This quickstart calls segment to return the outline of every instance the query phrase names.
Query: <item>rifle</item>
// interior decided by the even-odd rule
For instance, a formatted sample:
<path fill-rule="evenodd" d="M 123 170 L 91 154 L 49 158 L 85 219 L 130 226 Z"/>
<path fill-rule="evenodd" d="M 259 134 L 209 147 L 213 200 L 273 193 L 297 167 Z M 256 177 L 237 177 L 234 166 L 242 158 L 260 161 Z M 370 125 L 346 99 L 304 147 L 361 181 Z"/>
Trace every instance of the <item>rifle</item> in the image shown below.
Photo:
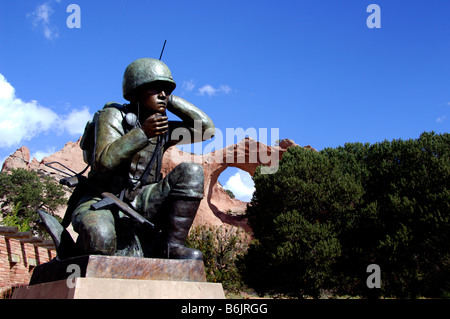
<path fill-rule="evenodd" d="M 65 228 L 71 223 L 71 216 L 74 209 L 84 193 L 83 188 L 90 189 L 92 186 L 87 185 L 87 178 L 81 175 L 86 169 L 79 173 L 76 173 L 59 162 L 52 162 L 50 163 L 46 163 L 45 165 L 69 176 L 61 179 L 60 184 L 68 186 L 72 188 L 76 187 L 68 203 L 68 207 L 65 215 L 63 219 L 62 226 Z M 149 221 L 121 200 L 114 195 L 108 192 L 102 192 L 103 199 L 98 202 L 91 205 L 91 208 L 95 210 L 109 208 L 115 205 L 127 216 L 139 222 L 140 225 L 149 226 L 154 229 L 154 224 Z M 51 164 L 59 164 L 76 175 L 72 175 L 68 173 L 51 166 Z"/>
<path fill-rule="evenodd" d="M 91 205 L 91 207 L 95 210 L 108 208 L 115 205 L 126 215 L 138 221 L 140 225 L 147 226 L 154 228 L 154 224 L 149 221 L 130 207 L 124 202 L 118 198 L 114 195 L 108 192 L 104 192 L 100 195 L 104 198 L 100 201 Z"/>

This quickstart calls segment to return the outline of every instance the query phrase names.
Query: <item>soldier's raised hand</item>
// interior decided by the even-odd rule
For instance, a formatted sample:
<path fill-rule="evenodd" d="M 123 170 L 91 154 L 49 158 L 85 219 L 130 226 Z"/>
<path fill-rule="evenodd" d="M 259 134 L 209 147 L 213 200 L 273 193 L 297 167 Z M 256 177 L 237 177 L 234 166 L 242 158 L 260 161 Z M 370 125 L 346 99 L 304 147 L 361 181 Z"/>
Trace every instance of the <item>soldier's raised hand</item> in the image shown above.
<path fill-rule="evenodd" d="M 163 115 L 159 113 L 156 113 L 147 118 L 143 123 L 141 128 L 147 136 L 149 138 L 150 138 L 167 133 L 168 127 L 168 117 Z"/>

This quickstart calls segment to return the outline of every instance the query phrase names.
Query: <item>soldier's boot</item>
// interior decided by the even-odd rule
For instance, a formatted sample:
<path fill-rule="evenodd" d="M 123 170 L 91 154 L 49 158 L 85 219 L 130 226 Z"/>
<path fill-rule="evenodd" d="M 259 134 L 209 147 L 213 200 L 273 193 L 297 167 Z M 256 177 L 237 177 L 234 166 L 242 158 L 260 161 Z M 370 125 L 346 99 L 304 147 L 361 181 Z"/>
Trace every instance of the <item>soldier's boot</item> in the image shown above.
<path fill-rule="evenodd" d="M 165 258 L 176 259 L 184 259 L 203 260 L 203 254 L 198 250 L 189 248 L 185 246 L 185 243 L 190 229 L 198 209 L 200 203 L 200 199 L 190 199 L 186 198 L 182 199 L 172 198 L 172 201 L 168 204 L 167 226 L 164 243 L 163 252 Z"/>

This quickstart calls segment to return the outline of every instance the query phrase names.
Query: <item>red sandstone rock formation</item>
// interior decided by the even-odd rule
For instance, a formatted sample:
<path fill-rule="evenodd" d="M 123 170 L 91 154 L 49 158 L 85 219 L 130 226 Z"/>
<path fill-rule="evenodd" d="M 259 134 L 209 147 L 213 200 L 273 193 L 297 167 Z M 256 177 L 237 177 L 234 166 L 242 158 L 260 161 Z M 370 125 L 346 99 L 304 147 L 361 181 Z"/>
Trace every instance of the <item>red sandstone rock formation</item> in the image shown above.
<path fill-rule="evenodd" d="M 194 225 L 205 224 L 220 225 L 224 223 L 242 227 L 249 231 L 246 218 L 234 216 L 226 212 L 242 212 L 246 211 L 247 203 L 230 198 L 218 181 L 219 176 L 227 167 L 237 167 L 253 175 L 256 169 L 260 165 L 276 166 L 277 162 L 288 147 L 299 146 L 290 139 L 282 140 L 278 146 L 271 147 L 250 138 L 246 138 L 240 142 L 201 156 L 184 152 L 175 147 L 168 148 L 164 156 L 162 170 L 164 175 L 182 162 L 191 161 L 203 165 L 205 179 L 204 198 L 201 203 Z M 51 176 L 58 180 L 66 175 L 45 165 L 49 163 L 57 161 L 76 172 L 82 171 L 86 166 L 84 162 L 78 139 L 77 143 L 68 142 L 63 149 L 45 158 L 40 163 L 35 159 L 30 160 L 30 153 L 28 148 L 23 146 L 5 160 L 2 170 L 9 170 L 13 168 L 21 168 L 35 170 Z M 51 164 L 64 171 L 66 170 L 57 164 Z M 59 215 L 64 214 L 65 208 L 60 210 Z M 304 148 L 313 149 L 309 145 Z"/>
<path fill-rule="evenodd" d="M 87 166 L 83 161 L 82 152 L 79 146 L 79 140 L 76 142 L 68 142 L 63 148 L 63 149 L 47 157 L 43 158 L 43 160 L 39 162 L 34 158 L 30 161 L 30 150 L 25 146 L 23 146 L 7 158 L 4 162 L 2 167 L 2 171 L 6 171 L 15 168 L 20 168 L 37 171 L 53 177 L 58 180 L 66 175 L 45 165 L 56 161 L 66 166 L 75 172 L 80 172 Z M 51 164 L 61 170 L 66 171 L 70 174 L 72 173 L 66 170 L 65 168 L 57 164 Z"/>
<path fill-rule="evenodd" d="M 15 168 L 21 168 L 28 169 L 30 160 L 30 153 L 29 149 L 25 146 L 23 146 L 17 150 L 5 160 L 2 167 L 2 171 L 6 171 Z"/>

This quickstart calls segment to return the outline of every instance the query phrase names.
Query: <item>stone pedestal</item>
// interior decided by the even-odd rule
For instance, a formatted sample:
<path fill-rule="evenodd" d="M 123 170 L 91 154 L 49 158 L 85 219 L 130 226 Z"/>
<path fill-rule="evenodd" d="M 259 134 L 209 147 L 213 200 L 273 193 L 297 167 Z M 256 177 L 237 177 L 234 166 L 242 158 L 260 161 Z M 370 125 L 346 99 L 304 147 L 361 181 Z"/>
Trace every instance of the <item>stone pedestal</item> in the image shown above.
<path fill-rule="evenodd" d="M 204 268 L 203 262 L 195 260 L 177 260 L 92 255 L 60 260 L 55 259 L 45 264 L 40 265 L 35 268 L 29 286 L 19 288 L 14 291 L 13 298 L 18 299 L 104 299 L 126 299 L 130 298 L 137 299 L 145 298 L 158 299 L 210 299 L 225 298 L 222 285 L 215 283 L 207 283 Z"/>
<path fill-rule="evenodd" d="M 69 283 L 74 288 L 69 288 L 66 280 L 57 281 L 18 288 L 14 292 L 13 299 L 225 299 L 222 284 L 202 282 L 151 280 L 123 279 L 91 278 L 76 278 Z"/>

